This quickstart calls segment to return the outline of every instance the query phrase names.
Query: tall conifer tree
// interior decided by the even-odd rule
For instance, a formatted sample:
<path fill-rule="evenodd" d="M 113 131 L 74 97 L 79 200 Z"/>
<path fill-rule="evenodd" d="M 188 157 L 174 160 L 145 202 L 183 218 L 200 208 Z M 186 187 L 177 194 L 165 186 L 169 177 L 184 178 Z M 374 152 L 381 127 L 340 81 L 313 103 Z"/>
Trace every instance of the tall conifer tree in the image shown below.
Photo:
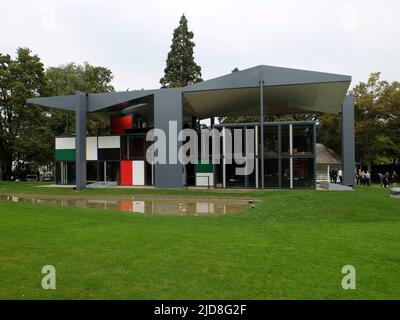
<path fill-rule="evenodd" d="M 166 61 L 166 67 L 164 70 L 164 77 L 160 79 L 161 87 L 181 87 L 201 81 L 201 67 L 196 64 L 193 57 L 195 43 L 193 41 L 194 33 L 188 30 L 188 21 L 184 15 L 182 15 L 178 27 L 174 30 L 171 48 Z"/>

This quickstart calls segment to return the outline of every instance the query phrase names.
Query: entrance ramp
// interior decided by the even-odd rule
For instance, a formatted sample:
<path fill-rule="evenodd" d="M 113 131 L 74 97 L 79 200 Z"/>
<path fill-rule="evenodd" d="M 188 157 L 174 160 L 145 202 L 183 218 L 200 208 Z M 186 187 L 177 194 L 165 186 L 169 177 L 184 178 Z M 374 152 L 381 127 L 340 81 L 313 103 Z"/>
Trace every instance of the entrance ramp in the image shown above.
<path fill-rule="evenodd" d="M 99 189 L 104 188 L 113 188 L 117 187 L 117 182 L 97 182 L 87 185 L 87 188 Z"/>
<path fill-rule="evenodd" d="M 353 190 L 352 187 L 347 186 L 339 184 L 330 183 L 329 181 L 321 181 L 319 185 L 321 189 L 325 190 L 334 191 L 351 191 Z"/>

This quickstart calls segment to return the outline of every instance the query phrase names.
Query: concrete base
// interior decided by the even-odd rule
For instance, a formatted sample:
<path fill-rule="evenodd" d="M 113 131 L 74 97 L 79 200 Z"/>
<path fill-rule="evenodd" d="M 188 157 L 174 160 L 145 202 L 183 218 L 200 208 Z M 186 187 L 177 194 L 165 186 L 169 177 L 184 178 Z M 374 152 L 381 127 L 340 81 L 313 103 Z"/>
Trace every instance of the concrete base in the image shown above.
<path fill-rule="evenodd" d="M 325 190 L 334 191 L 351 191 L 354 190 L 350 187 L 338 184 L 334 184 L 327 181 L 322 181 L 320 184 L 320 188 Z"/>
<path fill-rule="evenodd" d="M 390 191 L 390 195 L 393 199 L 394 198 L 400 199 L 400 188 L 392 188 Z"/>

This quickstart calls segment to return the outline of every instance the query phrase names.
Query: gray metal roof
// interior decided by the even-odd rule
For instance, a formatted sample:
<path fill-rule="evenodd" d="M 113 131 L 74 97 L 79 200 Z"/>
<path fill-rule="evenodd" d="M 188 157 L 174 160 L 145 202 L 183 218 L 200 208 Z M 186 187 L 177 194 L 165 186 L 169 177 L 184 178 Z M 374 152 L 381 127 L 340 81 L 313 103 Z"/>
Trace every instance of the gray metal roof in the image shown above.
<path fill-rule="evenodd" d="M 264 81 L 265 114 L 312 112 L 322 112 L 339 113 L 351 81 L 351 76 L 302 70 L 262 65 L 229 74 L 181 88 L 144 90 L 120 92 L 88 94 L 88 112 L 94 112 L 107 109 L 114 110 L 121 110 L 133 104 L 137 104 L 144 100 L 165 90 L 181 92 L 184 98 L 183 106 L 184 112 L 195 115 L 200 119 L 215 116 L 242 115 L 259 115 L 259 88 L 260 80 Z M 27 103 L 66 110 L 75 110 L 75 96 L 61 96 L 28 99 Z M 148 107 L 152 108 L 152 103 L 148 102 Z"/>

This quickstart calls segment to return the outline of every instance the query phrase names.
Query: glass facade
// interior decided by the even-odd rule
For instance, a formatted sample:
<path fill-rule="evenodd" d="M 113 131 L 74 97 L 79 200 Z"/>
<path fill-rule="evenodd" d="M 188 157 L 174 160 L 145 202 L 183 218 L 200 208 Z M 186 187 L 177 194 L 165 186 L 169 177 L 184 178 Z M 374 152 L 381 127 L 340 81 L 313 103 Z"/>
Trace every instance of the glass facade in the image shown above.
<path fill-rule="evenodd" d="M 279 189 L 306 188 L 315 188 L 315 122 L 269 122 L 264 124 L 263 145 L 261 141 L 261 130 L 257 123 L 247 124 L 216 125 L 224 133 L 221 142 L 221 161 L 206 172 L 202 173 L 215 187 L 230 188 L 260 188 L 264 183 L 264 188 Z M 154 185 L 154 167 L 146 161 L 146 151 L 152 142 L 145 141 L 145 134 L 136 133 L 127 135 L 117 136 L 98 137 L 97 143 L 87 147 L 91 151 L 89 159 L 97 159 L 87 161 L 87 183 L 99 181 L 115 182 L 125 185 Z M 56 184 L 75 184 L 75 162 L 65 159 L 56 163 Z M 197 173 L 194 165 L 186 165 L 183 175 L 187 175 L 186 184 L 197 185 Z M 245 175 L 245 167 L 250 171 Z M 264 175 L 260 174 L 264 166 Z M 251 132 L 254 135 L 249 138 Z"/>
<path fill-rule="evenodd" d="M 261 179 L 264 179 L 264 188 L 284 189 L 299 188 L 315 188 L 315 123 L 310 121 L 306 122 L 282 122 L 264 123 L 264 129 L 263 146 L 261 146 L 261 138 L 259 126 L 255 124 L 245 124 L 225 125 L 225 130 L 231 133 L 227 136 L 232 137 L 232 145 L 234 142 L 233 133 L 234 129 L 242 129 L 253 128 L 258 132 L 255 142 L 257 144 L 254 171 L 250 176 L 237 176 L 234 169 L 241 165 L 235 162 L 232 164 L 225 164 L 225 170 L 219 170 L 216 172 L 217 176 L 217 181 L 225 181 L 225 183 L 219 184 L 228 188 L 236 187 L 249 188 L 261 188 Z M 261 176 L 261 161 L 263 155 L 264 161 L 264 177 Z M 224 149 L 224 157 L 229 156 Z"/>
<path fill-rule="evenodd" d="M 70 185 L 74 185 L 75 183 L 75 162 L 69 161 L 63 161 L 59 162 L 56 162 L 55 171 L 56 171 L 56 175 L 55 180 L 56 184 Z"/>
<path fill-rule="evenodd" d="M 265 124 L 264 133 L 264 188 L 315 188 L 315 156 L 314 152 L 315 144 L 315 126 L 314 122 L 302 122 L 278 123 L 269 123 Z M 276 145 L 275 152 L 270 151 L 270 145 L 269 141 L 275 141 L 273 145 Z"/>

